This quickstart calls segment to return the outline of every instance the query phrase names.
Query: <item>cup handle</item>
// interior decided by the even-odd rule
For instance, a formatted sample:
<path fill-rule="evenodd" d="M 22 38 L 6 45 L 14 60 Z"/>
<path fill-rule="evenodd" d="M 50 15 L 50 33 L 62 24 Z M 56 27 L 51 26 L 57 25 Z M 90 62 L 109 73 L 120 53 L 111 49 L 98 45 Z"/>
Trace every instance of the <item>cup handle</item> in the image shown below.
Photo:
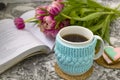
<path fill-rule="evenodd" d="M 94 35 L 94 39 L 95 38 L 101 41 L 100 49 L 98 53 L 96 53 L 95 57 L 94 55 L 94 60 L 98 59 L 103 53 L 104 51 L 104 42 L 100 36 Z"/>

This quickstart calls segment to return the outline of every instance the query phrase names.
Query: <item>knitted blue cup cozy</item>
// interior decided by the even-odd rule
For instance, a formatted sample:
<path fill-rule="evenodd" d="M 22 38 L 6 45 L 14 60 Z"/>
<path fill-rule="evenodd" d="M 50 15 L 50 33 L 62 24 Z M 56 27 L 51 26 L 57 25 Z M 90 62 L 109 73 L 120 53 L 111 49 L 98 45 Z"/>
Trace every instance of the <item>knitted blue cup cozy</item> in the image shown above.
<path fill-rule="evenodd" d="M 60 40 L 58 36 L 56 38 L 56 42 L 54 50 L 55 51 L 55 55 L 57 62 L 58 65 L 62 71 L 68 74 L 73 75 L 80 75 L 86 72 L 91 68 L 93 64 L 93 60 L 95 53 L 95 48 L 97 40 L 95 37 L 92 41 L 92 42 L 84 46 L 81 46 L 77 47 L 79 46 L 74 46 L 67 44 L 66 44 Z"/>

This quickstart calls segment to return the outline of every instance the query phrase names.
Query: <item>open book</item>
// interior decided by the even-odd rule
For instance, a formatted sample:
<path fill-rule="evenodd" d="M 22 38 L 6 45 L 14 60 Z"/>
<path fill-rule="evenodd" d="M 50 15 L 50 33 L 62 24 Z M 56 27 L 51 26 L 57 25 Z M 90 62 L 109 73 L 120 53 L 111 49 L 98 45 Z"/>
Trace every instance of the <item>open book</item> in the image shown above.
<path fill-rule="evenodd" d="M 26 58 L 32 55 L 43 53 L 50 53 L 51 50 L 54 44 L 54 40 L 51 40 L 45 36 L 41 31 L 40 33 L 40 29 L 32 23 L 28 23 L 26 24 L 26 28 L 22 30 L 18 30 L 15 26 L 12 19 L 3 19 L 5 20 L 0 20 L 0 74 L 4 71 L 6 70 L 17 63 Z M 21 16 L 21 17 L 25 19 L 30 18 L 33 16 L 34 16 L 34 11 L 30 11 L 28 12 L 27 12 Z"/>

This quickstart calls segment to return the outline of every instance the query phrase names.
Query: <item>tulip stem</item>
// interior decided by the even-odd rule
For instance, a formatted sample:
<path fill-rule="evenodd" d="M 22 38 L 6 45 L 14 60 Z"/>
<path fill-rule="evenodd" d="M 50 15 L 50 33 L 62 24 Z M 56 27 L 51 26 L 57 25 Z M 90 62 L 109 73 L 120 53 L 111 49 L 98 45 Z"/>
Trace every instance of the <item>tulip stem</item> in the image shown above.
<path fill-rule="evenodd" d="M 69 19 L 73 19 L 71 17 L 66 15 L 63 13 L 61 13 L 62 16 Z"/>
<path fill-rule="evenodd" d="M 29 22 L 38 20 L 34 17 L 32 18 L 30 18 L 24 21 L 25 22 Z"/>
<path fill-rule="evenodd" d="M 59 26 L 60 22 L 61 21 L 57 22 L 56 26 L 55 27 L 56 30 Z"/>

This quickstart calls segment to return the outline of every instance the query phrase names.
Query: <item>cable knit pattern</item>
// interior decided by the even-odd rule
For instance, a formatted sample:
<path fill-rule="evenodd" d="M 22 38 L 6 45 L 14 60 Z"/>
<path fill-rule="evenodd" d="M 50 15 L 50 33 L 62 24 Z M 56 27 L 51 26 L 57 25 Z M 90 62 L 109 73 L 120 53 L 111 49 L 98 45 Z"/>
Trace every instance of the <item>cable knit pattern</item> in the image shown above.
<path fill-rule="evenodd" d="M 94 52 L 95 54 L 95 48 L 97 40 L 96 38 L 94 39 L 93 40 L 91 43 L 85 46 L 75 47 L 71 45 L 63 43 L 58 37 L 56 39 L 56 43 L 55 48 L 54 48 L 57 61 L 57 63 L 59 66 L 65 73 L 73 75 L 79 75 L 84 73 L 90 69 L 93 64 Z"/>

